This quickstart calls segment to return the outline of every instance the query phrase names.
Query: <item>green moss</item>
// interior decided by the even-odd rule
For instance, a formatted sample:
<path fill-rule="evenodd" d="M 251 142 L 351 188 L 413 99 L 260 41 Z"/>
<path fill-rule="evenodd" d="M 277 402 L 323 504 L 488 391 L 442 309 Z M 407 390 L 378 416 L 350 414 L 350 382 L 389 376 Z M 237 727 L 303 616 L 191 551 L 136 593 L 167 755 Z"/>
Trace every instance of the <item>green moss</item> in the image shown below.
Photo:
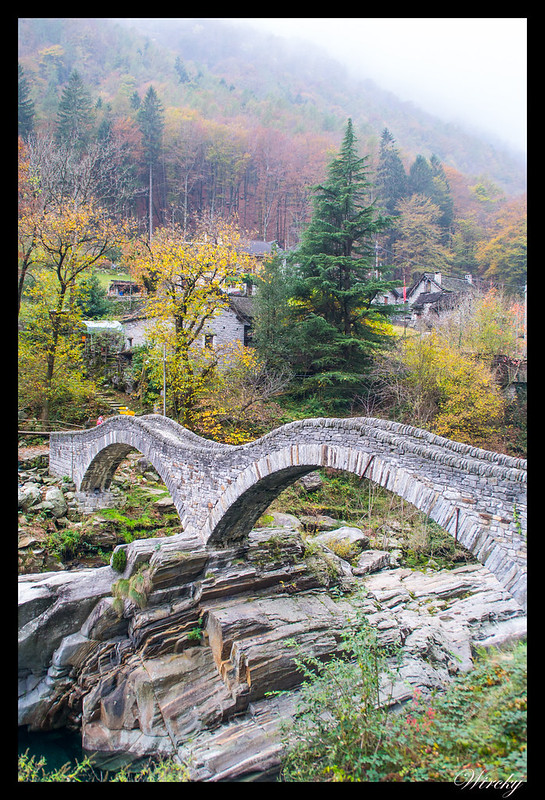
<path fill-rule="evenodd" d="M 125 549 L 119 549 L 114 551 L 111 562 L 111 565 L 113 569 L 120 573 L 124 571 L 127 563 L 127 558 Z"/>

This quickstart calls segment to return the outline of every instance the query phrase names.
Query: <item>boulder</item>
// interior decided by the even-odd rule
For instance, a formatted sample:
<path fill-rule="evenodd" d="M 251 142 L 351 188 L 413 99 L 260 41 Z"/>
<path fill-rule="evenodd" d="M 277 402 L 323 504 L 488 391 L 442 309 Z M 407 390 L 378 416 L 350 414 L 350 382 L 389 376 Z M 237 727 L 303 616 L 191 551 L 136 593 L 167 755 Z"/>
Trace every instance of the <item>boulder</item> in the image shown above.
<path fill-rule="evenodd" d="M 352 569 L 353 574 L 361 576 L 384 569 L 389 567 L 390 561 L 390 553 L 386 551 L 374 550 L 367 550 L 360 555 L 356 565 Z"/>
<path fill-rule="evenodd" d="M 343 526 L 331 531 L 325 532 L 313 537 L 311 541 L 324 545 L 336 551 L 336 548 L 343 547 L 347 547 L 351 549 L 365 550 L 369 544 L 369 536 L 360 529 L 355 527 Z"/>
<path fill-rule="evenodd" d="M 75 572 L 51 572 L 38 575 L 19 576 L 19 641 L 18 650 L 20 671 L 24 674 L 31 672 L 37 674 L 47 669 L 55 650 L 66 635 L 76 633 L 98 601 L 111 593 L 111 585 L 118 576 L 109 566 L 97 569 L 88 569 Z"/>
<path fill-rule="evenodd" d="M 262 527 L 265 528 L 275 528 L 279 527 L 288 528 L 294 530 L 299 530 L 303 528 L 301 521 L 293 515 L 280 512 L 268 512 L 258 520 L 259 525 L 258 529 Z"/>
<path fill-rule="evenodd" d="M 304 515 L 299 518 L 303 526 L 308 532 L 325 531 L 333 530 L 339 527 L 340 524 L 338 520 L 326 515 L 321 515 Z"/>
<path fill-rule="evenodd" d="M 158 499 L 153 503 L 153 507 L 159 511 L 165 513 L 176 511 L 176 507 L 173 500 L 171 496 L 163 497 Z"/>
<path fill-rule="evenodd" d="M 49 510 L 55 518 L 59 518 L 64 517 L 68 510 L 68 506 L 63 493 L 57 486 L 51 486 L 46 492 L 43 507 Z"/>
<path fill-rule="evenodd" d="M 323 482 L 319 472 L 315 471 L 303 476 L 297 481 L 308 493 L 313 492 L 319 489 L 323 484 Z"/>
<path fill-rule="evenodd" d="M 27 510 L 41 502 L 42 499 L 40 486 L 37 483 L 29 482 L 19 488 L 18 495 L 18 507 L 23 510 Z"/>

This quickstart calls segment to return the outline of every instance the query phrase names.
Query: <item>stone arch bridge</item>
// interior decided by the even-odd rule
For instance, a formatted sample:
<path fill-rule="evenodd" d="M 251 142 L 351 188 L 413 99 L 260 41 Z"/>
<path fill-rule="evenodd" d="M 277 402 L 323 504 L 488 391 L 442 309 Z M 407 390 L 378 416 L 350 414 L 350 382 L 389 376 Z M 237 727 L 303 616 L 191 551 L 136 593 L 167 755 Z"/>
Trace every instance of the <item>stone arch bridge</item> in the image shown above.
<path fill-rule="evenodd" d="M 50 438 L 50 472 L 54 475 L 71 477 L 88 509 L 107 505 L 108 490 L 117 467 L 130 451 L 140 451 L 153 465 L 173 497 L 184 531 L 180 537 L 195 537 L 208 546 L 222 546 L 243 538 L 276 496 L 299 477 L 320 467 L 332 467 L 365 477 L 409 501 L 457 539 L 483 563 L 522 606 L 526 606 L 526 461 L 458 443 L 407 425 L 371 418 L 335 419 L 307 419 L 289 423 L 248 444 L 237 446 L 212 442 L 194 434 L 168 418 L 156 415 L 137 417 L 117 416 L 88 431 L 53 433 Z"/>

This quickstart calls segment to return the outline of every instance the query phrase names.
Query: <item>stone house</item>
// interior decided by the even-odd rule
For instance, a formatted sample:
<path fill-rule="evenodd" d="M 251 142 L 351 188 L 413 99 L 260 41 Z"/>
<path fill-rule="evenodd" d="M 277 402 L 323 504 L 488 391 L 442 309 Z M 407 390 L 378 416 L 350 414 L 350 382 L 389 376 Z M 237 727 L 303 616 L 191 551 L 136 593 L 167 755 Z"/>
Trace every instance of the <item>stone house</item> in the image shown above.
<path fill-rule="evenodd" d="M 254 287 L 242 282 L 227 288 L 227 293 L 229 300 L 228 306 L 220 311 L 205 327 L 199 341 L 200 347 L 219 347 L 238 342 L 245 346 L 250 345 L 254 303 L 253 295 Z M 151 321 L 141 309 L 125 315 L 121 321 L 126 334 L 125 349 L 130 349 L 145 343 L 148 330 L 151 326 Z M 251 240 L 248 244 L 247 251 L 259 260 L 263 259 L 271 253 L 276 243 L 257 240 Z M 120 284 L 130 282 L 112 281 L 111 286 L 112 290 L 127 292 L 126 288 Z M 132 292 L 137 288 L 136 284 L 132 284 Z"/>
<path fill-rule="evenodd" d="M 250 296 L 229 295 L 229 304 L 216 315 L 205 327 L 198 340 L 198 345 L 203 348 L 208 347 L 218 347 L 239 342 L 246 347 L 250 342 L 254 299 Z M 145 344 L 148 332 L 153 322 L 141 309 L 131 314 L 127 314 L 121 321 L 125 334 L 125 350 Z"/>
<path fill-rule="evenodd" d="M 131 280 L 121 280 L 115 279 L 110 281 L 107 293 L 109 298 L 122 299 L 129 297 L 140 297 L 144 291 L 143 287 Z"/>
<path fill-rule="evenodd" d="M 386 302 L 396 305 L 403 305 L 411 311 L 409 324 L 413 325 L 419 322 L 430 322 L 438 319 L 459 305 L 463 299 L 473 294 L 476 290 L 472 276 L 468 274 L 462 278 L 444 275 L 438 271 L 432 272 L 423 272 L 409 288 L 399 287 L 378 298 L 378 302 Z M 403 319 L 407 322 L 407 316 Z"/>

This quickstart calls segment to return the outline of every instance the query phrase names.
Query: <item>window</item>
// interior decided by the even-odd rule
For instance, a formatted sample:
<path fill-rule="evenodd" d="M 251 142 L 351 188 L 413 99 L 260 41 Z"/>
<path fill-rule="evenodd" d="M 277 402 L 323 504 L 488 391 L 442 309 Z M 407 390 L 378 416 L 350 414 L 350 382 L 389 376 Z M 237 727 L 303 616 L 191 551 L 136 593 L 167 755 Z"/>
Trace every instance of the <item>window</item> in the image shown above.
<path fill-rule="evenodd" d="M 205 334 L 204 337 L 204 348 L 207 348 L 212 349 L 214 346 L 214 338 L 215 338 L 213 334 Z"/>

